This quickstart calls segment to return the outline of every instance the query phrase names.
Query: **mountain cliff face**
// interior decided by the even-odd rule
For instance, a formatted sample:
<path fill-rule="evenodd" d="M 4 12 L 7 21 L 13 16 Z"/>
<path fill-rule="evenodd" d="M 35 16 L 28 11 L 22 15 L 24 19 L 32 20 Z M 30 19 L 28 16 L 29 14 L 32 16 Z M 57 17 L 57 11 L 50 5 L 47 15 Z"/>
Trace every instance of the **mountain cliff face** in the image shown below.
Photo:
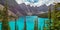
<path fill-rule="evenodd" d="M 29 12 L 33 13 L 33 15 L 37 15 L 42 13 L 40 12 L 47 12 L 49 10 L 49 6 L 45 5 L 45 4 L 38 7 L 36 6 L 34 7 L 29 5 L 25 5 L 24 3 L 20 4 L 21 9 L 24 9 L 22 10 L 28 13 Z M 54 5 L 51 4 L 50 7 L 52 11 L 54 7 L 53 8 Z"/>
<path fill-rule="evenodd" d="M 19 4 L 14 0 L 8 0 L 8 4 L 9 10 L 13 12 L 14 14 L 18 14 L 20 16 L 27 15 L 28 12 L 31 12 L 33 16 L 34 15 L 42 14 L 40 13 L 42 12 L 47 12 L 48 10 L 48 6 L 45 5 L 45 4 L 38 7 L 37 6 L 33 7 L 32 5 L 32 7 L 29 5 L 25 5 L 24 3 L 20 4 Z M 5 0 L 0 0 L 0 4 L 4 6 L 5 4 Z"/>
<path fill-rule="evenodd" d="M 22 15 L 20 12 L 20 10 L 22 10 L 19 6 L 15 0 L 8 0 L 7 3 L 10 11 L 11 11 L 16 14 L 17 14 L 18 11 L 20 16 L 21 15 Z M 0 4 L 2 4 L 4 6 L 6 2 L 4 1 L 6 0 L 0 0 Z"/>
<path fill-rule="evenodd" d="M 8 14 L 9 16 L 12 15 L 12 16 L 16 16 L 12 11 L 8 10 Z M 4 7 L 4 6 L 0 4 L 0 10 L 2 11 Z"/>
<path fill-rule="evenodd" d="M 38 8 L 39 11 L 43 11 L 44 12 L 48 11 L 48 6 L 46 6 L 45 4 L 39 7 Z"/>

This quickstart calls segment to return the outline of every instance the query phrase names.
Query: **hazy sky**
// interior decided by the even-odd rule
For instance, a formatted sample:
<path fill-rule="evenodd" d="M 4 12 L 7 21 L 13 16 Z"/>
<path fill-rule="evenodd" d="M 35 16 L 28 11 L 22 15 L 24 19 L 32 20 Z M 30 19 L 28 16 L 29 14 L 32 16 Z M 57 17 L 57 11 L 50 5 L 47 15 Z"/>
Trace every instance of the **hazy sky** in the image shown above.
<path fill-rule="evenodd" d="M 34 6 L 39 6 L 45 4 L 47 5 L 53 4 L 53 2 L 60 2 L 60 0 L 16 0 L 18 4 L 25 3 L 27 6 L 29 4 Z M 32 3 L 32 2 L 34 2 Z M 33 3 L 35 3 L 33 4 Z"/>

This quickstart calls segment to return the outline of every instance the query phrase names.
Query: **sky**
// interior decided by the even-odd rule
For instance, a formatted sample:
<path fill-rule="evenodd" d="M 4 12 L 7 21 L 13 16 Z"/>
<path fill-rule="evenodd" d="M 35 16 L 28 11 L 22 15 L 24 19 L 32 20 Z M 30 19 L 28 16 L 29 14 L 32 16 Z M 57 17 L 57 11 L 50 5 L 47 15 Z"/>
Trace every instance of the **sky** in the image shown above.
<path fill-rule="evenodd" d="M 17 0 L 15 1 L 19 4 L 24 3 L 27 5 L 36 6 L 42 6 L 40 5 L 46 4 L 47 6 L 51 4 L 53 4 L 53 2 L 60 2 L 60 0 Z"/>

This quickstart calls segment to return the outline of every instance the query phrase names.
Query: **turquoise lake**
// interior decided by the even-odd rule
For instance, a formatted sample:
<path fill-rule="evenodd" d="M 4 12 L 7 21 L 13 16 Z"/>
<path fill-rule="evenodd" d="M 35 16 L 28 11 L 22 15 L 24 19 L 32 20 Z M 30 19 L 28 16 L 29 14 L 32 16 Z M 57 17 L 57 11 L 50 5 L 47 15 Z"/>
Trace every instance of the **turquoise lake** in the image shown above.
<path fill-rule="evenodd" d="M 44 22 L 44 20 L 47 20 L 49 18 L 40 18 L 36 17 L 38 16 L 26 16 L 27 26 L 27 30 L 34 30 L 34 20 L 37 20 L 35 19 L 39 18 L 38 19 L 38 24 L 39 29 L 41 26 L 41 30 L 43 30 Z M 18 26 L 18 30 L 23 30 L 24 26 L 24 18 L 26 17 L 22 16 L 18 18 L 16 22 L 17 24 L 16 25 Z M 15 21 L 11 21 L 9 22 L 10 28 L 11 30 L 15 30 Z M 1 25 L 2 23 L 0 21 L 0 30 L 1 30 Z"/>

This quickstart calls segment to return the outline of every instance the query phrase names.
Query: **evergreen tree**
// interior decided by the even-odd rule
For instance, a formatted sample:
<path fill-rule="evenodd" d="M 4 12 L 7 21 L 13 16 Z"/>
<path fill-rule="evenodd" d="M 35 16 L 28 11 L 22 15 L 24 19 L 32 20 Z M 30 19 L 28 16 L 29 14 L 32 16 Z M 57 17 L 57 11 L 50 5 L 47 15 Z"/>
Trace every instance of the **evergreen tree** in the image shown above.
<path fill-rule="evenodd" d="M 17 23 L 16 22 L 19 16 L 18 17 L 18 13 L 17 16 L 15 18 L 15 30 L 18 30 Z"/>
<path fill-rule="evenodd" d="M 49 6 L 48 15 L 49 23 L 49 27 L 51 30 L 51 6 Z"/>
<path fill-rule="evenodd" d="M 2 30 L 10 30 L 10 28 L 8 22 L 9 24 L 8 19 L 8 9 L 7 0 L 4 1 L 6 1 L 3 11 L 3 15 L 2 26 Z"/>
<path fill-rule="evenodd" d="M 25 15 L 24 22 L 24 30 L 27 30 L 26 23 L 26 17 Z"/>
<path fill-rule="evenodd" d="M 35 19 L 34 30 L 38 30 L 38 17 L 36 21 Z"/>
<path fill-rule="evenodd" d="M 17 30 L 17 29 L 16 18 L 15 21 L 15 30 Z"/>
<path fill-rule="evenodd" d="M 56 9 L 56 5 L 54 6 L 55 8 L 53 14 L 53 21 L 54 25 L 53 23 L 54 26 L 53 26 L 55 30 L 55 26 L 57 22 L 57 19 L 56 12 L 57 14 Z"/>
<path fill-rule="evenodd" d="M 60 20 L 58 20 L 57 13 L 59 12 L 57 8 L 60 7 L 60 3 L 57 3 L 55 6 L 55 14 L 56 12 L 55 16 L 56 14 L 56 19 L 54 23 L 55 27 L 55 29 L 59 30 L 60 29 L 59 26 L 60 26 L 59 23 Z"/>
<path fill-rule="evenodd" d="M 0 22 L 2 19 L 2 11 L 0 9 Z"/>
<path fill-rule="evenodd" d="M 47 30 L 46 26 L 45 25 L 45 19 L 44 22 L 43 30 Z"/>
<path fill-rule="evenodd" d="M 18 30 L 18 27 L 16 22 L 18 18 L 18 15 L 15 19 L 15 30 Z"/>
<path fill-rule="evenodd" d="M 59 7 L 60 7 L 60 3 L 57 3 L 54 7 L 53 14 L 52 15 L 53 17 L 52 18 L 53 22 L 53 26 L 51 26 L 55 29 L 53 30 L 59 30 L 60 29 L 59 26 L 59 19 L 58 21 L 59 10 L 56 9 Z"/>
<path fill-rule="evenodd" d="M 0 17 L 2 19 L 2 30 L 10 30 L 10 27 L 9 27 L 9 20 L 11 20 L 11 18 L 15 18 L 15 17 L 12 16 L 10 15 L 10 16 L 8 15 L 8 3 L 7 4 L 8 0 L 5 0 L 5 4 L 3 10 L 2 11 L 0 10 L 1 12 L 0 12 Z M 16 18 L 18 18 L 16 17 Z M 15 20 L 16 21 L 16 19 Z"/>

